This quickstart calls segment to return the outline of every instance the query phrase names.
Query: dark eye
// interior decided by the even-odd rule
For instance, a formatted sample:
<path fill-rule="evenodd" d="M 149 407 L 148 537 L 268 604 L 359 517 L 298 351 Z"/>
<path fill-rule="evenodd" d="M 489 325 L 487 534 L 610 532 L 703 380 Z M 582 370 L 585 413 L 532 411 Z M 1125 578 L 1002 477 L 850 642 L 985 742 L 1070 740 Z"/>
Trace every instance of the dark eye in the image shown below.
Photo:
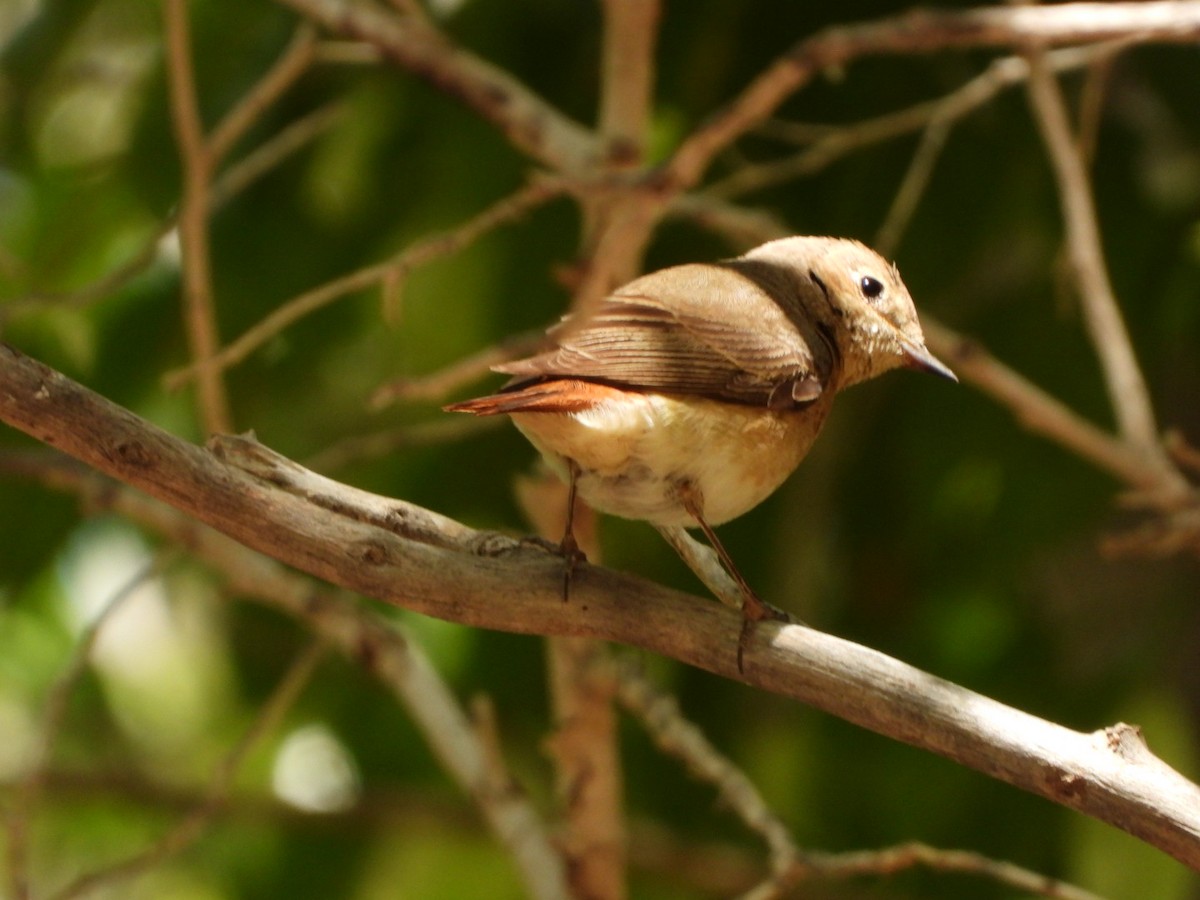
<path fill-rule="evenodd" d="M 884 290 L 884 285 L 879 280 L 869 276 L 863 276 L 860 281 L 860 288 L 863 294 L 867 299 L 872 300 L 881 296 Z"/>

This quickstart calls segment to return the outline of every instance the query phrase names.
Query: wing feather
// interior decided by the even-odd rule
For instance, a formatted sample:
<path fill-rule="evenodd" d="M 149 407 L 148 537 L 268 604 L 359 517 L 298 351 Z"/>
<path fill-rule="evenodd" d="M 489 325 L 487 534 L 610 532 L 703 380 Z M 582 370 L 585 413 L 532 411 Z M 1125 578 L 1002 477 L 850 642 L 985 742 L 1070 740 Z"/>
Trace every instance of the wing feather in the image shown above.
<path fill-rule="evenodd" d="M 700 395 L 733 402 L 776 407 L 798 406 L 818 398 L 836 365 L 832 342 L 811 325 L 802 308 L 801 290 L 819 290 L 815 285 L 796 285 L 795 275 L 758 261 L 732 260 L 725 263 L 680 266 L 643 276 L 603 300 L 586 322 L 567 319 L 550 333 L 556 346 L 536 356 L 496 368 L 517 377 L 507 386 L 515 390 L 533 381 L 554 378 L 583 378 L 634 389 Z"/>

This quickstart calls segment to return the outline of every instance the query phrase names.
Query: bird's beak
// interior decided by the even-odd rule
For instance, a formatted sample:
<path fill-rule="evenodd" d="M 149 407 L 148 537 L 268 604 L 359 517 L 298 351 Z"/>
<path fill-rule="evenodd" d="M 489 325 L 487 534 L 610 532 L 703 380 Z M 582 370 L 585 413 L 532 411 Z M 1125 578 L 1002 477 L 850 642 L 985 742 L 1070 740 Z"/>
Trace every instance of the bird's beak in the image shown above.
<path fill-rule="evenodd" d="M 902 348 L 905 358 L 906 367 L 935 374 L 958 383 L 958 377 L 943 363 L 931 354 L 923 344 L 916 344 L 906 341 L 902 341 Z"/>

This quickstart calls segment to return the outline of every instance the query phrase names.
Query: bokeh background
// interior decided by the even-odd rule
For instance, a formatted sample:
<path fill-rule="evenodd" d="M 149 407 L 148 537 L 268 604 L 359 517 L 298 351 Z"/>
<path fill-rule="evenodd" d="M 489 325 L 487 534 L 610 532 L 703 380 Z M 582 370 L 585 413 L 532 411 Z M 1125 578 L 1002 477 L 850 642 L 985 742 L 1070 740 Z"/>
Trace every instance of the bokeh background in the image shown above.
<path fill-rule="evenodd" d="M 1084 731 L 1122 720 L 1140 724 L 1155 752 L 1193 778 L 1200 774 L 1200 595 L 1195 556 L 1111 558 L 1099 541 L 1137 518 L 1117 504 L 1123 487 L 1079 458 L 1022 429 L 1010 412 L 973 387 L 900 372 L 844 394 L 802 469 L 763 506 L 721 530 L 729 550 L 760 594 L 809 622 L 1032 713 Z M 157 566 L 106 625 L 69 704 L 30 832 L 34 884 L 47 891 L 153 841 L 195 801 L 310 636 L 299 624 L 229 591 L 219 578 L 131 524 L 11 473 L 0 478 L 0 794 L 7 807 L 37 750 L 47 700 L 88 620 L 148 564 Z M 159 236 L 179 203 L 181 170 L 171 126 L 159 5 L 118 0 L 0 0 L 0 325 L 4 339 L 177 434 L 202 441 L 192 392 L 166 390 L 163 375 L 186 363 L 177 242 Z M 293 706 L 242 767 L 227 806 L 192 848 L 102 896 L 191 898 L 520 896 L 512 868 L 393 699 L 352 662 L 328 655 Z M 434 88 L 385 63 L 340 61 L 314 65 L 235 148 L 233 163 L 313 111 L 329 109 L 329 121 L 211 216 L 212 262 L 221 334 L 230 340 L 295 295 L 466 220 L 521 185 L 529 165 L 491 126 Z M 868 850 L 910 840 L 977 850 L 1115 897 L 1200 898 L 1200 879 L 1130 837 L 960 767 L 784 700 L 665 661 L 645 658 L 647 669 L 759 786 L 805 847 Z M 381 384 L 431 373 L 506 336 L 551 323 L 570 303 L 558 274 L 578 257 L 581 229 L 575 205 L 561 199 L 410 275 L 393 315 L 384 315 L 379 289 L 355 293 L 285 329 L 227 375 L 236 426 L 301 462 L 366 435 L 414 433 L 445 418 L 434 401 L 368 406 Z M 1088 418 L 1112 426 L 1102 378 L 1065 271 L 1058 192 L 1023 89 L 1019 84 L 955 123 L 895 256 L 919 308 L 967 335 Z M 1162 424 L 1200 442 L 1200 52 L 1195 45 L 1148 45 L 1119 54 L 1103 76 L 1064 76 L 1073 104 L 1099 88 L 1092 178 L 1111 276 Z M 797 39 L 827 26 L 895 14 L 904 6 L 879 2 L 811 4 L 695 0 L 665 6 L 658 45 L 651 156 L 658 159 Z M 626 720 L 622 735 L 635 897 L 718 896 L 717 859 L 761 860 L 759 845 L 700 785 Z M 512 479 L 533 467 L 533 450 L 501 422 L 467 437 L 340 454 L 325 473 L 374 492 L 408 499 L 478 527 L 525 533 Z M 582 122 L 595 120 L 601 10 L 595 2 L 429 2 L 439 27 Z M 459 696 L 491 695 L 512 767 L 542 806 L 552 806 L 543 644 L 538 639 L 477 631 L 377 607 L 415 632 Z M 736 199 L 777 216 L 793 232 L 875 238 L 921 136 L 913 132 L 866 145 L 806 175 Z M 867 59 L 817 80 L 778 110 L 787 122 L 843 127 L 944 95 L 980 73 L 998 53 L 951 52 Z M 261 77 L 293 35 L 298 17 L 269 0 L 200 0 L 189 4 L 201 115 L 212 124 Z M 1014 892 L 978 878 L 915 871 L 804 888 L 828 897 L 1009 897 Z M 646 524 L 602 521 L 605 562 L 695 593 L 702 588 Z M 673 220 L 657 231 L 645 267 L 731 255 L 731 245 L 690 222 Z M 749 136 L 720 158 L 710 178 L 798 149 L 770 130 Z M 150 247 L 145 264 L 104 290 L 91 289 Z M 0 428 L 0 448 L 28 450 L 34 442 Z"/>

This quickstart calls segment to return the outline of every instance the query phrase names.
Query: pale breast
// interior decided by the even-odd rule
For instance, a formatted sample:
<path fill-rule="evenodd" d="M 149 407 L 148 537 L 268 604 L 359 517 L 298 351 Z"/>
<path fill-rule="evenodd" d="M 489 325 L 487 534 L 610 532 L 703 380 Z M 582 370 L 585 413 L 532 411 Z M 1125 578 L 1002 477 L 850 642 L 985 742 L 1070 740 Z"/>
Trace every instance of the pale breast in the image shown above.
<path fill-rule="evenodd" d="M 646 520 L 659 525 L 695 525 L 676 496 L 680 485 L 687 482 L 700 489 L 705 519 L 714 526 L 743 514 L 769 496 L 798 465 L 817 435 L 830 405 L 824 397 L 801 411 L 775 412 L 739 404 L 650 393 L 629 393 L 619 400 L 606 401 L 579 413 L 516 413 L 511 418 L 564 480 L 568 473 L 567 459 L 573 460 L 580 470 L 578 489 L 585 502 L 601 511 L 626 518 Z"/>

